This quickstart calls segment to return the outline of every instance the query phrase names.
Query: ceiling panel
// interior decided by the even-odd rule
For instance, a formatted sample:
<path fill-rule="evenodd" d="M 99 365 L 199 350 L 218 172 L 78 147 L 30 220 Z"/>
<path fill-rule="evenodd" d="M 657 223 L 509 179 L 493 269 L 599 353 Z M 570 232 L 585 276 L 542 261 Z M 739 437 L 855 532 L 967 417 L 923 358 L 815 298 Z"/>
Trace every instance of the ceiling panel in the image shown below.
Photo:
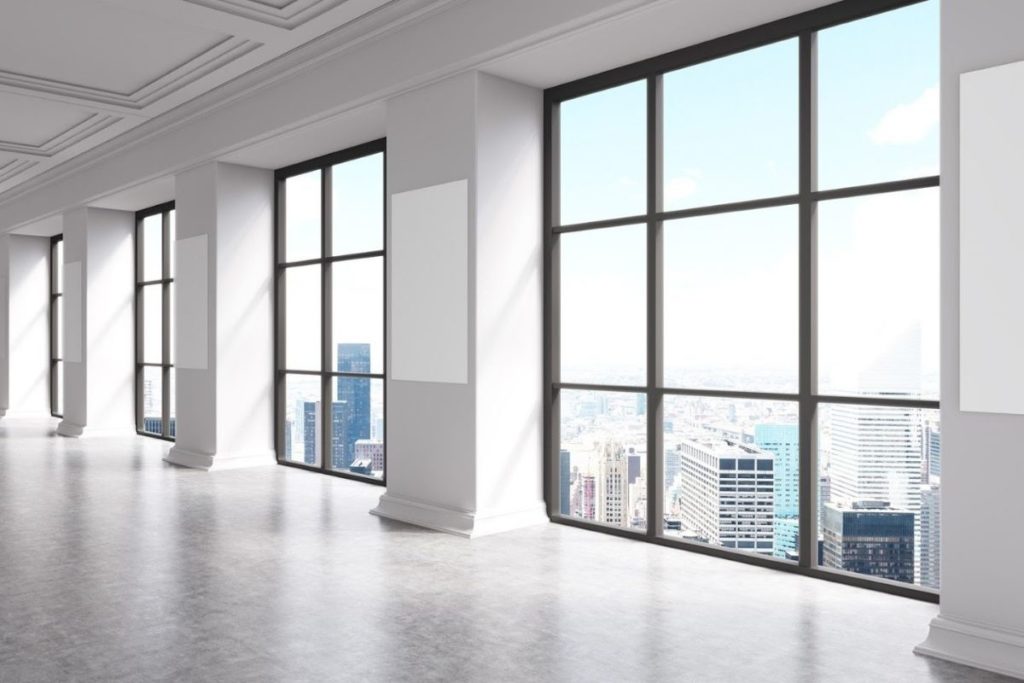
<path fill-rule="evenodd" d="M 0 22 L 0 73 L 97 90 L 127 96 L 216 47 L 231 36 L 134 12 L 101 2 L 69 2 L 65 0 L 4 0 L 4 15 L 18 20 Z"/>
<path fill-rule="evenodd" d="M 53 101 L 6 92 L 0 92 L 0 112 L 3 112 L 0 127 L 0 145 L 13 144 L 29 147 L 42 147 L 49 141 L 86 120 L 94 113 L 81 108 Z"/>

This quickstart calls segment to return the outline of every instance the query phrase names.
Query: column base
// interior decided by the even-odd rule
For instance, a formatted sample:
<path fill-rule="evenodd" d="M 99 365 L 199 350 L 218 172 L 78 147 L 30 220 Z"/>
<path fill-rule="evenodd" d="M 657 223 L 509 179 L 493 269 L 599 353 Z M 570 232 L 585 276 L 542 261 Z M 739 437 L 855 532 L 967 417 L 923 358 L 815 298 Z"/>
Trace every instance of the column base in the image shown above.
<path fill-rule="evenodd" d="M 164 457 L 164 461 L 174 465 L 207 471 L 244 468 L 249 467 L 270 465 L 276 463 L 276 453 L 270 449 L 258 451 L 230 452 L 213 454 L 191 451 L 175 444 Z"/>
<path fill-rule="evenodd" d="M 544 502 L 538 502 L 522 508 L 510 510 L 474 512 L 445 507 L 405 498 L 400 498 L 386 493 L 381 496 L 378 506 L 369 512 L 373 515 L 467 538 L 474 538 L 549 522 Z"/>
<path fill-rule="evenodd" d="M 914 649 L 915 653 L 985 670 L 1012 677 L 1024 679 L 1024 634 L 964 622 L 939 615 L 931 621 L 928 638 Z"/>
<path fill-rule="evenodd" d="M 102 428 L 79 425 L 64 418 L 58 425 L 56 431 L 58 435 L 70 438 L 126 437 L 135 436 L 135 432 L 133 428 L 129 427 L 123 428 Z"/>

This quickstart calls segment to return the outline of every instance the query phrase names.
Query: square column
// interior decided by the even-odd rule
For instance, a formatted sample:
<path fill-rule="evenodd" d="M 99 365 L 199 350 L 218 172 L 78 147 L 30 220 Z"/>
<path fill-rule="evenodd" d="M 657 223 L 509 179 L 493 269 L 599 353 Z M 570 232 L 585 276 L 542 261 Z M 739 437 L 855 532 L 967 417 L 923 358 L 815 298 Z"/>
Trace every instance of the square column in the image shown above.
<path fill-rule="evenodd" d="M 0 415 L 49 416 L 49 238 L 6 234 L 0 237 Z"/>
<path fill-rule="evenodd" d="M 170 463 L 207 470 L 276 463 L 273 445 L 273 324 L 272 293 L 273 276 L 272 247 L 274 192 L 272 171 L 214 162 L 184 172 L 176 177 L 175 301 L 173 338 L 176 387 L 176 442 L 165 459 Z"/>
<path fill-rule="evenodd" d="M 134 371 L 134 213 L 82 207 L 64 213 L 64 294 L 63 299 L 64 417 L 57 429 L 58 434 L 70 437 L 134 433 L 133 403 Z"/>
<path fill-rule="evenodd" d="M 389 371 L 387 385 L 387 490 L 373 514 L 470 537 L 494 533 L 548 521 L 542 495 L 542 151 L 543 129 L 541 91 L 482 73 L 467 73 L 398 97 L 388 103 L 389 273 Z"/>

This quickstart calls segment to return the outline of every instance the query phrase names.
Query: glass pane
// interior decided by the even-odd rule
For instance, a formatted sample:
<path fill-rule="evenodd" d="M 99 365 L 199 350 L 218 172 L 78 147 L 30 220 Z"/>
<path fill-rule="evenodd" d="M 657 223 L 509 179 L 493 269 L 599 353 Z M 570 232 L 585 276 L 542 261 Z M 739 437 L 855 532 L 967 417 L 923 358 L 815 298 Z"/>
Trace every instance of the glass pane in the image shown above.
<path fill-rule="evenodd" d="M 55 393 L 54 412 L 59 415 L 63 415 L 63 377 L 64 373 L 63 362 L 57 362 L 54 367 L 54 388 Z"/>
<path fill-rule="evenodd" d="M 162 348 L 162 332 L 163 328 L 162 305 L 162 284 L 146 285 L 142 290 L 143 322 L 143 351 L 142 358 L 144 363 L 163 363 Z"/>
<path fill-rule="evenodd" d="M 169 213 L 169 240 L 170 250 L 169 254 L 170 266 L 169 277 L 173 278 L 175 273 L 175 254 L 176 250 L 175 246 L 176 240 L 176 211 L 172 209 Z"/>
<path fill-rule="evenodd" d="M 798 42 L 794 39 L 733 55 L 669 73 L 664 76 L 664 207 L 669 210 L 792 194 L 798 192 L 798 126 L 799 122 L 798 63 Z"/>
<path fill-rule="evenodd" d="M 321 269 L 319 265 L 288 268 L 285 272 L 286 302 L 286 368 L 293 370 L 321 370 L 321 292 L 322 288 Z"/>
<path fill-rule="evenodd" d="M 357 159 L 332 167 L 332 240 L 333 254 L 337 255 L 379 250 L 383 249 L 384 219 L 384 155 L 381 153 Z"/>
<path fill-rule="evenodd" d="M 646 209 L 646 81 L 639 81 L 563 102 L 560 106 L 560 183 L 561 225 L 642 214 Z"/>
<path fill-rule="evenodd" d="M 939 198 L 938 188 L 823 202 L 818 209 L 818 239 L 819 391 L 824 394 L 875 395 L 938 398 L 939 302 Z"/>
<path fill-rule="evenodd" d="M 169 372 L 169 404 L 168 408 L 169 416 L 169 431 L 168 436 L 172 438 L 176 436 L 176 381 L 175 372 L 172 368 Z"/>
<path fill-rule="evenodd" d="M 333 345 L 337 364 L 334 369 L 340 372 L 383 373 L 384 361 L 384 289 L 384 261 L 382 257 L 334 263 L 332 267 Z"/>
<path fill-rule="evenodd" d="M 822 566 L 939 589 L 939 531 L 940 477 L 929 473 L 932 458 L 937 469 L 939 454 L 939 411 L 933 410 L 847 405 L 821 405 L 818 412 L 819 438 L 818 505 L 819 525 L 819 561 Z"/>
<path fill-rule="evenodd" d="M 142 258 L 143 262 L 141 276 L 141 281 L 150 281 L 162 279 L 163 275 L 162 264 L 162 214 L 156 214 L 146 217 L 143 221 L 141 234 L 142 242 Z"/>
<path fill-rule="evenodd" d="M 563 390 L 559 392 L 560 410 L 560 512 L 564 515 L 622 528 L 645 530 L 647 512 L 646 423 L 644 394 Z"/>
<path fill-rule="evenodd" d="M 56 358 L 63 358 L 63 297 L 61 296 L 56 298 L 56 303 L 53 323 L 54 327 L 55 346 Z"/>
<path fill-rule="evenodd" d="M 798 557 L 799 507 L 799 430 L 798 403 L 700 397 L 666 396 L 664 400 L 664 534 L 669 536 L 796 561 Z"/>
<path fill-rule="evenodd" d="M 560 235 L 561 339 L 561 381 L 566 382 L 639 385 L 646 383 L 646 226 L 625 226 Z"/>
<path fill-rule="evenodd" d="M 143 431 L 154 434 L 162 434 L 162 372 L 162 368 L 156 367 L 144 367 L 142 383 L 143 399 Z"/>
<path fill-rule="evenodd" d="M 383 402 L 384 388 L 382 380 L 343 377 L 332 379 L 331 392 L 332 400 L 331 443 L 332 449 L 330 465 L 333 469 L 382 479 L 384 473 Z"/>
<path fill-rule="evenodd" d="M 64 256 L 63 239 L 55 243 L 53 254 L 53 285 L 55 293 L 63 293 L 63 272 Z"/>
<path fill-rule="evenodd" d="M 285 241 L 283 261 L 299 261 L 321 257 L 321 170 L 316 170 L 304 174 L 287 178 L 285 182 Z"/>
<path fill-rule="evenodd" d="M 286 375 L 285 384 L 284 456 L 286 460 L 316 466 L 320 465 L 320 449 L 322 429 L 321 416 L 321 377 L 298 375 Z"/>
<path fill-rule="evenodd" d="M 795 392 L 798 388 L 798 211 L 794 206 L 685 219 L 666 223 L 664 230 L 664 265 L 665 381 L 667 386 L 752 391 Z"/>
<path fill-rule="evenodd" d="M 939 174 L 939 2 L 933 0 L 821 31 L 818 35 L 818 105 L 819 187 L 825 189 Z"/>

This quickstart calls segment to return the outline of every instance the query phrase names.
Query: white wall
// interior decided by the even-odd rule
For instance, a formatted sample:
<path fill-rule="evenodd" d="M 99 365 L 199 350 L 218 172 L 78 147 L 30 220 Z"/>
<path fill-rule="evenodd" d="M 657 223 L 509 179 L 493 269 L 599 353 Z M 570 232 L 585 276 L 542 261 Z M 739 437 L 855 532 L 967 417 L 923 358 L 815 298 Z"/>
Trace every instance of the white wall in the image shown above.
<path fill-rule="evenodd" d="M 273 318 L 272 299 L 273 175 L 270 171 L 214 162 L 187 171 L 176 176 L 176 245 L 201 236 L 206 240 L 206 262 L 187 264 L 176 257 L 176 282 L 181 291 L 194 285 L 193 278 L 202 279 L 201 301 L 191 302 L 181 295 L 175 298 L 175 349 L 205 347 L 205 354 L 190 354 L 194 362 L 180 362 L 176 368 L 176 443 L 167 456 L 170 462 L 203 469 L 273 463 Z M 205 325 L 192 323 L 202 314 L 205 307 Z"/>
<path fill-rule="evenodd" d="M 81 208 L 65 213 L 63 220 L 65 264 L 80 266 L 81 280 L 77 283 L 65 279 L 63 332 L 65 336 L 64 389 L 64 417 L 58 429 L 64 435 L 81 436 L 87 433 L 132 433 L 134 429 L 134 214 L 130 212 L 88 208 Z M 80 301 L 80 325 L 71 324 L 72 300 L 77 296 Z M 81 350 L 80 360 L 74 361 L 68 349 L 74 347 Z"/>
<path fill-rule="evenodd" d="M 7 344 L 8 390 L 6 407 L 9 415 L 49 415 L 49 238 L 13 235 L 5 236 L 7 256 L 8 316 Z"/>
<path fill-rule="evenodd" d="M 463 74 L 400 97 L 388 103 L 389 195 L 467 179 L 468 251 L 466 315 L 447 316 L 436 325 L 452 325 L 454 320 L 467 320 L 468 350 L 466 382 L 408 381 L 388 376 L 388 489 L 374 513 L 473 537 L 546 520 L 542 501 L 541 280 L 541 189 L 542 103 L 539 90 L 477 72 Z M 402 248 L 403 233 L 389 225 L 389 245 L 393 252 Z M 407 321 L 392 318 L 388 334 L 405 327 Z M 449 240 L 436 248 L 464 248 Z M 397 279 L 392 261 L 389 283 Z M 402 312 L 389 307 L 392 317 Z M 454 263 L 460 259 L 434 259 Z"/>
<path fill-rule="evenodd" d="M 480 505 L 494 511 L 521 508 L 525 501 L 542 501 L 543 428 L 542 347 L 542 277 L 543 273 L 542 190 L 543 107 L 541 91 L 488 75 L 479 76 L 477 105 L 476 264 L 475 348 L 477 379 L 476 413 L 477 495 Z"/>
<path fill-rule="evenodd" d="M 943 460 L 941 616 L 933 622 L 929 638 L 918 651 L 1024 677 L 1024 591 L 1020 585 L 1024 570 L 1024 546 L 1019 541 L 1019 523 L 1024 517 L 1024 501 L 1019 484 L 1024 468 L 1020 446 L 1024 427 L 1024 417 L 964 412 L 960 411 L 959 360 L 959 76 L 964 72 L 1024 59 L 1024 43 L 1020 38 L 1020 27 L 1024 25 L 1024 4 L 1016 0 L 942 0 L 942 179 L 941 202 L 942 230 L 942 456 Z M 1020 292 L 1006 292 L 1005 296 L 1020 298 Z"/>

